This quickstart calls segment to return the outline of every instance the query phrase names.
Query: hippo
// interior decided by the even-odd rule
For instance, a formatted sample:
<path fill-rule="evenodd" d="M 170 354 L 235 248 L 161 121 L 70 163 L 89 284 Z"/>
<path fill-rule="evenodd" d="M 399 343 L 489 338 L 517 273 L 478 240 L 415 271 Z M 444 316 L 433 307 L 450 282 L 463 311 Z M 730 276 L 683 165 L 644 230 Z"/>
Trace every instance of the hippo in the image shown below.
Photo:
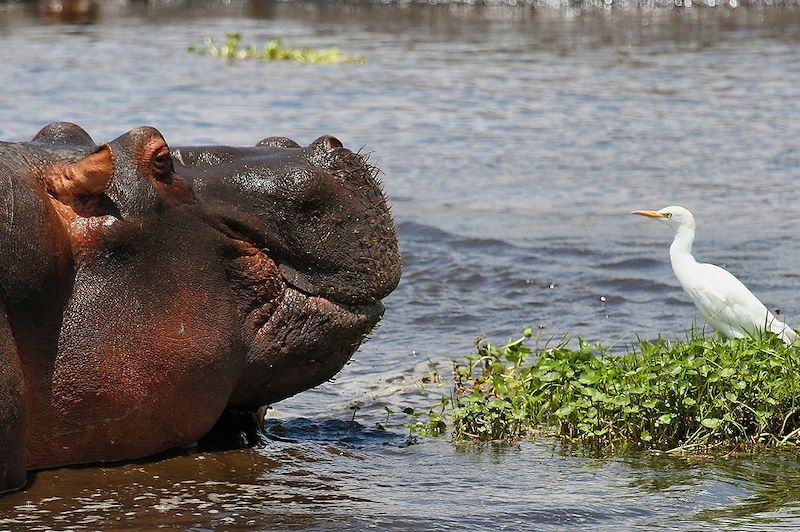
<path fill-rule="evenodd" d="M 1 489 L 18 488 L 27 469 L 145 457 L 170 448 L 190 446 L 210 430 L 226 409 L 253 410 L 320 384 L 338 372 L 383 315 L 382 300 L 400 281 L 400 261 L 394 224 L 386 201 L 370 165 L 329 136 L 303 148 L 283 138 L 269 138 L 253 148 L 185 147 L 173 155 L 158 130 L 141 127 L 99 148 L 78 126 L 55 124 L 44 129 L 31 143 L 15 145 L 14 150 L 62 154 L 69 163 L 86 165 L 96 175 L 88 192 L 47 198 L 51 202 L 79 204 L 81 231 L 54 254 L 67 262 L 52 282 L 61 287 L 53 315 L 61 321 L 37 354 L 44 368 L 29 379 L 10 318 L 0 325 L 0 355 L 8 368 L 0 376 L 6 395 L 0 396 L 1 445 L 14 451 L 0 456 Z M 8 286 L 27 286 L 46 302 L 39 280 L 8 278 Z M 17 163 L 4 170 L 12 183 L 26 180 L 24 165 Z M 33 252 L 48 258 L 54 250 L 36 248 Z"/>

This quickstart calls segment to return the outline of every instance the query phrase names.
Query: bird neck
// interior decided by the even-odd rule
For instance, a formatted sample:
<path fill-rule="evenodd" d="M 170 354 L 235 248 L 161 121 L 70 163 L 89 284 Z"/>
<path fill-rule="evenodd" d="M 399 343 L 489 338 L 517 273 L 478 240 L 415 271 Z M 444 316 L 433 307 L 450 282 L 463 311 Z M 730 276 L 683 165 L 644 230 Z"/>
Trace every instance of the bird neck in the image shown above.
<path fill-rule="evenodd" d="M 688 260 L 693 262 L 694 259 L 691 253 L 695 234 L 694 228 L 683 226 L 678 228 L 673 241 L 670 247 L 670 258 L 673 263 Z"/>

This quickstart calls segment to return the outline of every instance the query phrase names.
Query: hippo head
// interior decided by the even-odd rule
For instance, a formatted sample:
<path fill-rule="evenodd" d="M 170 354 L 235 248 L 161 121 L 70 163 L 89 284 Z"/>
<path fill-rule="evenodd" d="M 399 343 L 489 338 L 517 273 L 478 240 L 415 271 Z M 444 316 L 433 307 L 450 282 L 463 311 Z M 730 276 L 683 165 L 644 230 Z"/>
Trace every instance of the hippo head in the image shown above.
<path fill-rule="evenodd" d="M 339 140 L 325 135 L 304 148 L 284 137 L 265 138 L 254 147 L 207 146 L 175 148 L 171 154 L 159 132 L 143 126 L 109 143 L 117 170 L 108 192 L 123 218 L 151 220 L 171 207 L 192 205 L 197 224 L 212 227 L 235 245 L 225 252 L 229 274 L 240 291 L 243 308 L 241 322 L 247 369 L 232 393 L 228 406 L 248 409 L 271 403 L 322 383 L 337 373 L 380 319 L 384 309 L 380 301 L 397 286 L 401 265 L 394 223 L 376 173 L 363 157 L 344 148 Z M 171 260 L 176 264 L 193 259 L 177 252 Z"/>
<path fill-rule="evenodd" d="M 231 398 L 231 407 L 250 408 L 274 402 L 327 380 L 338 372 L 382 315 L 383 305 L 379 302 L 397 286 L 401 265 L 394 223 L 374 169 L 361 156 L 344 148 L 336 138 L 325 136 L 304 147 L 282 136 L 264 139 L 255 147 L 180 147 L 173 150 L 177 174 L 182 175 L 205 207 L 218 210 L 231 230 L 252 248 L 250 271 L 278 271 L 280 275 L 279 300 L 266 314 L 263 307 L 250 313 L 247 322 L 249 376 L 240 381 Z"/>
<path fill-rule="evenodd" d="M 137 457 L 195 441 L 207 432 L 225 409 L 250 410 L 272 403 L 327 381 L 341 369 L 384 313 L 381 299 L 393 290 L 400 277 L 400 259 L 394 225 L 373 168 L 334 139 L 325 136 L 304 149 L 285 139 L 267 141 L 250 148 L 220 147 L 179 148 L 171 155 L 161 135 L 153 128 L 139 128 L 94 150 L 113 154 L 114 176 L 107 193 L 120 213 L 120 220 L 108 226 L 80 262 L 70 303 L 65 310 L 51 394 L 59 424 L 37 458 L 39 465 L 82 462 L 87 455 L 106 460 Z"/>

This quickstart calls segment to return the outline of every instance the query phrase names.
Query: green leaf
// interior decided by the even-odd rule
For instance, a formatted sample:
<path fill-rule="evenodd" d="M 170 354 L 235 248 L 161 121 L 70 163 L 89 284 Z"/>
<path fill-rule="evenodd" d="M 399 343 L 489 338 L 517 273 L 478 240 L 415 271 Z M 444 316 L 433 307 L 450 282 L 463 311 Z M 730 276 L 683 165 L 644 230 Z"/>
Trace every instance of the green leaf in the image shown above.
<path fill-rule="evenodd" d="M 561 377 L 560 373 L 553 371 L 551 371 L 538 378 L 543 382 L 553 382 L 559 380 Z"/>
<path fill-rule="evenodd" d="M 706 418 L 701 421 L 702 425 L 713 430 L 718 428 L 722 424 L 723 420 L 718 418 Z"/>
<path fill-rule="evenodd" d="M 555 415 L 559 417 L 563 417 L 567 416 L 572 413 L 575 409 L 572 405 L 565 405 L 555 411 Z"/>

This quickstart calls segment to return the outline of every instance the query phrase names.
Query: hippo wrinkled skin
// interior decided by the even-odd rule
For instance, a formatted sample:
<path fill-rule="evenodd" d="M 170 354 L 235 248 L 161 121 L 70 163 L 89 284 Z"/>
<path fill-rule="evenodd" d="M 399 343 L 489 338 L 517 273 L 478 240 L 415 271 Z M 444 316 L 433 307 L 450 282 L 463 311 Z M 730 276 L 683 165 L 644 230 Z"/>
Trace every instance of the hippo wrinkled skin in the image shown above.
<path fill-rule="evenodd" d="M 142 457 L 174 447 L 191 445 L 208 432 L 225 409 L 251 410 L 315 386 L 337 373 L 384 313 L 380 300 L 394 290 L 401 272 L 394 223 L 371 167 L 332 137 L 323 137 L 304 149 L 285 138 L 267 139 L 254 148 L 183 147 L 172 157 L 164 139 L 153 128 L 138 128 L 99 148 L 83 130 L 71 124 L 51 124 L 30 143 L 0 145 L 0 182 L 11 189 L 0 212 L 1 242 L 22 260 L 20 268 L 1 271 L 0 371 L 0 448 L 11 450 L 0 455 L 0 491 L 24 484 L 25 469 Z M 34 198 L 26 208 L 14 206 L 22 192 Z M 23 225 L 17 217 L 22 209 L 29 214 Z"/>

